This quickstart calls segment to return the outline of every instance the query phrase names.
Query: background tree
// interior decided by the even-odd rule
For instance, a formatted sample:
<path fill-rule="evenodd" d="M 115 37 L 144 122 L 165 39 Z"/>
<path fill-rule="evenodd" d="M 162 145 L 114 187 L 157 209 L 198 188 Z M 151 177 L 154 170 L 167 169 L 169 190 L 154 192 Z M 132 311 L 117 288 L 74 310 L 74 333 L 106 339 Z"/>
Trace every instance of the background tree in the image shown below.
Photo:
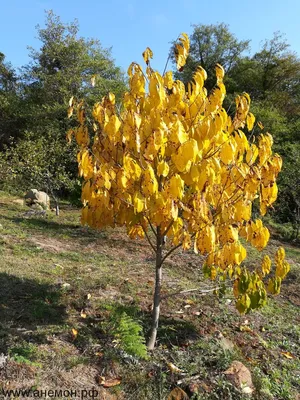
<path fill-rule="evenodd" d="M 18 178 L 13 174 L 15 185 L 21 184 L 18 189 L 28 189 L 29 182 L 33 185 L 42 185 L 40 189 L 49 190 L 51 186 L 56 192 L 65 194 L 77 187 L 78 180 L 75 159 L 76 150 L 74 145 L 66 149 L 65 139 L 67 130 L 73 125 L 68 119 L 66 111 L 70 97 L 84 98 L 91 104 L 113 89 L 119 99 L 125 89 L 125 79 L 120 69 L 115 66 L 109 49 L 104 49 L 98 40 L 82 38 L 78 36 L 79 28 L 77 21 L 70 24 L 65 24 L 50 10 L 46 16 L 45 28 L 37 27 L 38 38 L 41 44 L 40 50 L 30 49 L 31 62 L 22 69 L 20 89 L 21 93 L 21 106 L 18 111 L 22 116 L 23 123 L 22 130 L 16 135 L 18 140 L 11 141 L 6 151 L 6 157 L 2 158 L 3 166 L 7 162 L 6 171 L 13 167 L 11 163 L 20 160 L 19 166 L 15 165 L 13 169 L 18 171 Z M 15 75 L 7 67 L 7 83 L 9 76 L 12 83 L 10 87 L 14 90 Z M 11 109 L 11 105 L 6 105 L 16 118 L 16 112 Z M 45 180 L 46 171 L 48 176 L 50 180 Z M 57 177 L 54 171 L 60 171 Z M 43 149 L 50 149 L 48 153 Z"/>
<path fill-rule="evenodd" d="M 216 82 L 214 74 L 215 66 L 218 63 L 223 66 L 226 74 L 225 81 L 227 85 L 230 81 L 231 75 L 230 73 L 243 56 L 245 52 L 249 51 L 249 46 L 250 40 L 240 41 L 230 32 L 228 25 L 223 23 L 215 25 L 202 25 L 204 24 L 193 25 L 193 31 L 190 37 L 190 52 L 185 66 L 182 72 L 177 71 L 174 76 L 185 83 L 190 82 L 198 66 L 200 66 L 206 70 L 208 77 L 205 85 L 209 90 L 213 88 Z"/>
<path fill-rule="evenodd" d="M 170 70 L 162 76 L 150 68 L 151 51 L 148 47 L 143 54 L 147 66 L 146 75 L 138 64 L 132 63 L 128 69 L 130 89 L 125 95 L 121 114 L 115 104 L 115 97 L 111 92 L 93 107 L 95 136 L 91 144 L 89 134 L 89 125 L 86 115 L 86 105 L 82 102 L 75 104 L 79 125 L 73 132 L 79 146 L 78 161 L 80 174 L 85 180 L 82 192 L 82 223 L 97 228 L 108 226 L 125 225 L 130 238 L 146 237 L 155 255 L 155 288 L 153 302 L 152 325 L 148 347 L 153 350 L 156 339 L 160 310 L 160 294 L 162 283 L 162 266 L 167 257 L 180 246 L 185 251 L 193 246 L 195 252 L 205 256 L 204 270 L 212 279 L 229 277 L 234 280 L 234 293 L 238 310 L 242 313 L 263 306 L 266 301 L 265 276 L 271 272 L 271 260 L 266 255 L 261 266 L 251 272 L 242 264 L 246 256 L 246 251 L 238 237 L 243 237 L 260 251 L 267 245 L 269 233 L 260 219 L 252 220 L 252 201 L 260 197 L 260 212 L 262 216 L 277 198 L 276 177 L 281 168 L 281 157 L 272 154 L 272 138 L 270 134 L 261 134 L 257 141 L 249 143 L 242 129 L 252 131 L 255 118 L 249 111 L 251 98 L 246 94 L 236 99 L 236 111 L 232 120 L 223 107 L 226 90 L 223 81 L 224 71 L 220 64 L 216 66 L 217 86 L 208 96 L 204 86 L 206 72 L 199 67 L 187 89 L 181 81 L 174 81 Z M 284 258 L 284 249 L 279 249 L 276 256 L 276 271 L 267 284 L 270 293 L 279 293 L 281 281 L 290 269 Z M 177 68 L 182 69 L 188 54 L 189 42 L 187 34 L 182 34 L 176 47 Z M 169 237 L 170 247 L 166 249 L 164 236 Z"/>
<path fill-rule="evenodd" d="M 4 54 L 0 52 L 0 150 L 2 150 L 5 144 L 9 143 L 10 139 L 18 137 L 22 126 L 21 113 L 21 101 L 18 89 L 18 78 L 10 63 L 6 63 Z"/>
<path fill-rule="evenodd" d="M 115 66 L 108 49 L 103 49 L 99 40 L 78 38 L 79 26 L 77 21 L 70 24 L 63 24 L 58 16 L 49 11 L 47 15 L 45 28 L 37 27 L 38 35 L 41 45 L 39 50 L 30 49 L 31 62 L 23 70 L 23 79 L 25 96 L 28 107 L 28 124 L 27 129 L 32 131 L 39 129 L 39 133 L 47 136 L 48 127 L 55 128 L 59 136 L 65 136 L 65 132 L 70 126 L 65 110 L 71 96 L 87 98 L 91 104 L 112 89 L 119 98 L 125 90 L 125 81 L 120 69 Z M 95 86 L 91 85 L 91 80 L 95 76 Z"/>
<path fill-rule="evenodd" d="M 55 203 L 56 215 L 59 215 L 59 197 L 63 194 L 71 193 L 75 191 L 79 192 L 80 183 L 79 178 L 75 179 L 77 170 L 75 159 L 70 165 L 70 160 L 74 154 L 74 146 L 67 147 L 63 147 L 60 138 L 54 138 L 50 141 L 43 136 L 37 137 L 33 134 L 27 132 L 22 139 L 6 147 L 4 152 L 0 153 L 0 165 L 2 182 L 4 182 L 4 188 L 15 188 L 15 191 L 26 190 L 37 187 L 47 192 Z"/>

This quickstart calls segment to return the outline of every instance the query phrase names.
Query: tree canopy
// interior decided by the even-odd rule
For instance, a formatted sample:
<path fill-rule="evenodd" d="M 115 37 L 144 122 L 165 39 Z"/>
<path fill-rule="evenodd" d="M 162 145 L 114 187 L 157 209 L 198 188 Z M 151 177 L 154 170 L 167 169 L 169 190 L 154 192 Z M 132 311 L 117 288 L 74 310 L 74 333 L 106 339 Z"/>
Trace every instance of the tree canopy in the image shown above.
<path fill-rule="evenodd" d="M 273 137 L 261 127 L 261 132 L 255 141 L 248 141 L 244 132 L 252 132 L 256 117 L 250 112 L 250 98 L 248 94 L 236 96 L 234 117 L 229 116 L 223 106 L 226 93 L 224 82 L 224 70 L 220 64 L 216 65 L 216 86 L 209 94 L 204 86 L 207 76 L 206 72 L 200 65 L 185 89 L 183 82 L 174 79 L 170 70 L 162 76 L 151 68 L 152 52 L 148 47 L 143 54 L 147 66 L 145 74 L 139 64 L 132 63 L 128 69 L 129 81 L 129 91 L 125 93 L 121 113 L 116 106 L 114 94 L 110 93 L 93 106 L 94 138 L 89 134 L 89 126 L 86 116 L 87 105 L 82 101 L 77 103 L 72 100 L 71 107 L 75 109 L 79 125 L 68 133 L 70 138 L 74 135 L 79 146 L 77 157 L 80 175 L 84 178 L 82 193 L 82 223 L 95 228 L 126 226 L 128 235 L 132 238 L 147 238 L 156 258 L 156 281 L 153 305 L 153 321 L 148 347 L 154 349 L 159 316 L 163 261 L 175 250 L 181 246 L 184 251 L 193 248 L 205 257 L 204 270 L 212 279 L 228 277 L 234 281 L 234 293 L 238 310 L 243 313 L 264 305 L 266 301 L 266 288 L 273 294 L 279 293 L 281 281 L 289 271 L 283 248 L 277 251 L 275 276 L 270 276 L 267 284 L 265 277 L 271 273 L 271 259 L 266 255 L 261 266 L 254 271 L 249 270 L 244 263 L 247 252 L 239 238 L 243 238 L 260 251 L 267 245 L 270 235 L 262 220 L 253 218 L 252 204 L 259 198 L 261 216 L 265 215 L 277 198 L 276 178 L 281 169 L 282 161 L 279 155 L 272 153 Z M 179 70 L 184 66 L 189 50 L 189 42 L 187 34 L 182 34 L 176 47 L 176 59 Z M 165 250 L 164 236 L 169 238 L 171 249 Z"/>

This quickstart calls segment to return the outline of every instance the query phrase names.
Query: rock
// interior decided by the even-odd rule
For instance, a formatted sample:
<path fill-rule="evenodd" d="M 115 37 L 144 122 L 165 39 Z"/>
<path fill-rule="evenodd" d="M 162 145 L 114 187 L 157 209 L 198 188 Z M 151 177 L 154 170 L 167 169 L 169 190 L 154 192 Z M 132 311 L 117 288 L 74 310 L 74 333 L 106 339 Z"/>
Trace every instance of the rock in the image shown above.
<path fill-rule="evenodd" d="M 4 368 L 8 360 L 8 356 L 5 356 L 2 352 L 0 355 L 0 368 Z"/>
<path fill-rule="evenodd" d="M 31 207 L 33 210 L 40 211 L 44 210 L 43 206 L 41 204 L 37 203 L 33 203 Z"/>
<path fill-rule="evenodd" d="M 223 373 L 227 376 L 227 378 L 232 384 L 243 392 L 243 393 L 251 395 L 254 390 L 254 386 L 253 386 L 251 374 L 249 370 L 245 365 L 238 361 L 233 361 L 229 368 Z"/>
<path fill-rule="evenodd" d="M 71 289 L 71 285 L 68 283 L 63 283 L 62 282 L 61 287 L 66 290 L 70 290 Z"/>
<path fill-rule="evenodd" d="M 49 209 L 50 207 L 50 199 L 46 192 L 42 192 L 44 191 L 39 191 L 36 189 L 31 189 L 26 193 L 25 197 L 25 201 L 27 205 L 31 206 L 35 204 L 39 205 L 44 209 Z"/>

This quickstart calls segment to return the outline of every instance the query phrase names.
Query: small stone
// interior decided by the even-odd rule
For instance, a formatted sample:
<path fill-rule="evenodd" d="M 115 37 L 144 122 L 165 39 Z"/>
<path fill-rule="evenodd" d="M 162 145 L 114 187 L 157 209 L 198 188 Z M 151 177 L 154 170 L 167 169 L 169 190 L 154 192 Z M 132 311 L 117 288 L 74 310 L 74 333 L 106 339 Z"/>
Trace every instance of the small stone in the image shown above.
<path fill-rule="evenodd" d="M 8 356 L 5 356 L 2 352 L 0 355 L 0 368 L 4 368 L 7 362 L 8 358 Z"/>
<path fill-rule="evenodd" d="M 61 287 L 67 290 L 69 290 L 71 287 L 72 286 L 68 283 L 64 283 L 60 286 L 63 286 Z"/>

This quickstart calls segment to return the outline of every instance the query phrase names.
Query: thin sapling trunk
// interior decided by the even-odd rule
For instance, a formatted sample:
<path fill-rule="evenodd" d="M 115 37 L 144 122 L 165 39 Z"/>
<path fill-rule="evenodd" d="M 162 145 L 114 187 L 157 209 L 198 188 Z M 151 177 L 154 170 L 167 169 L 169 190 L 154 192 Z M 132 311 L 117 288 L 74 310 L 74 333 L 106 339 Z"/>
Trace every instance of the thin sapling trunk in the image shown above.
<path fill-rule="evenodd" d="M 163 237 L 161 233 L 160 227 L 157 228 L 156 243 L 156 269 L 155 288 L 153 301 L 152 322 L 150 337 L 147 346 L 149 350 L 154 350 L 156 340 L 159 320 L 160 312 L 160 301 L 161 299 L 160 294 L 162 282 L 162 255 L 163 241 Z"/>

